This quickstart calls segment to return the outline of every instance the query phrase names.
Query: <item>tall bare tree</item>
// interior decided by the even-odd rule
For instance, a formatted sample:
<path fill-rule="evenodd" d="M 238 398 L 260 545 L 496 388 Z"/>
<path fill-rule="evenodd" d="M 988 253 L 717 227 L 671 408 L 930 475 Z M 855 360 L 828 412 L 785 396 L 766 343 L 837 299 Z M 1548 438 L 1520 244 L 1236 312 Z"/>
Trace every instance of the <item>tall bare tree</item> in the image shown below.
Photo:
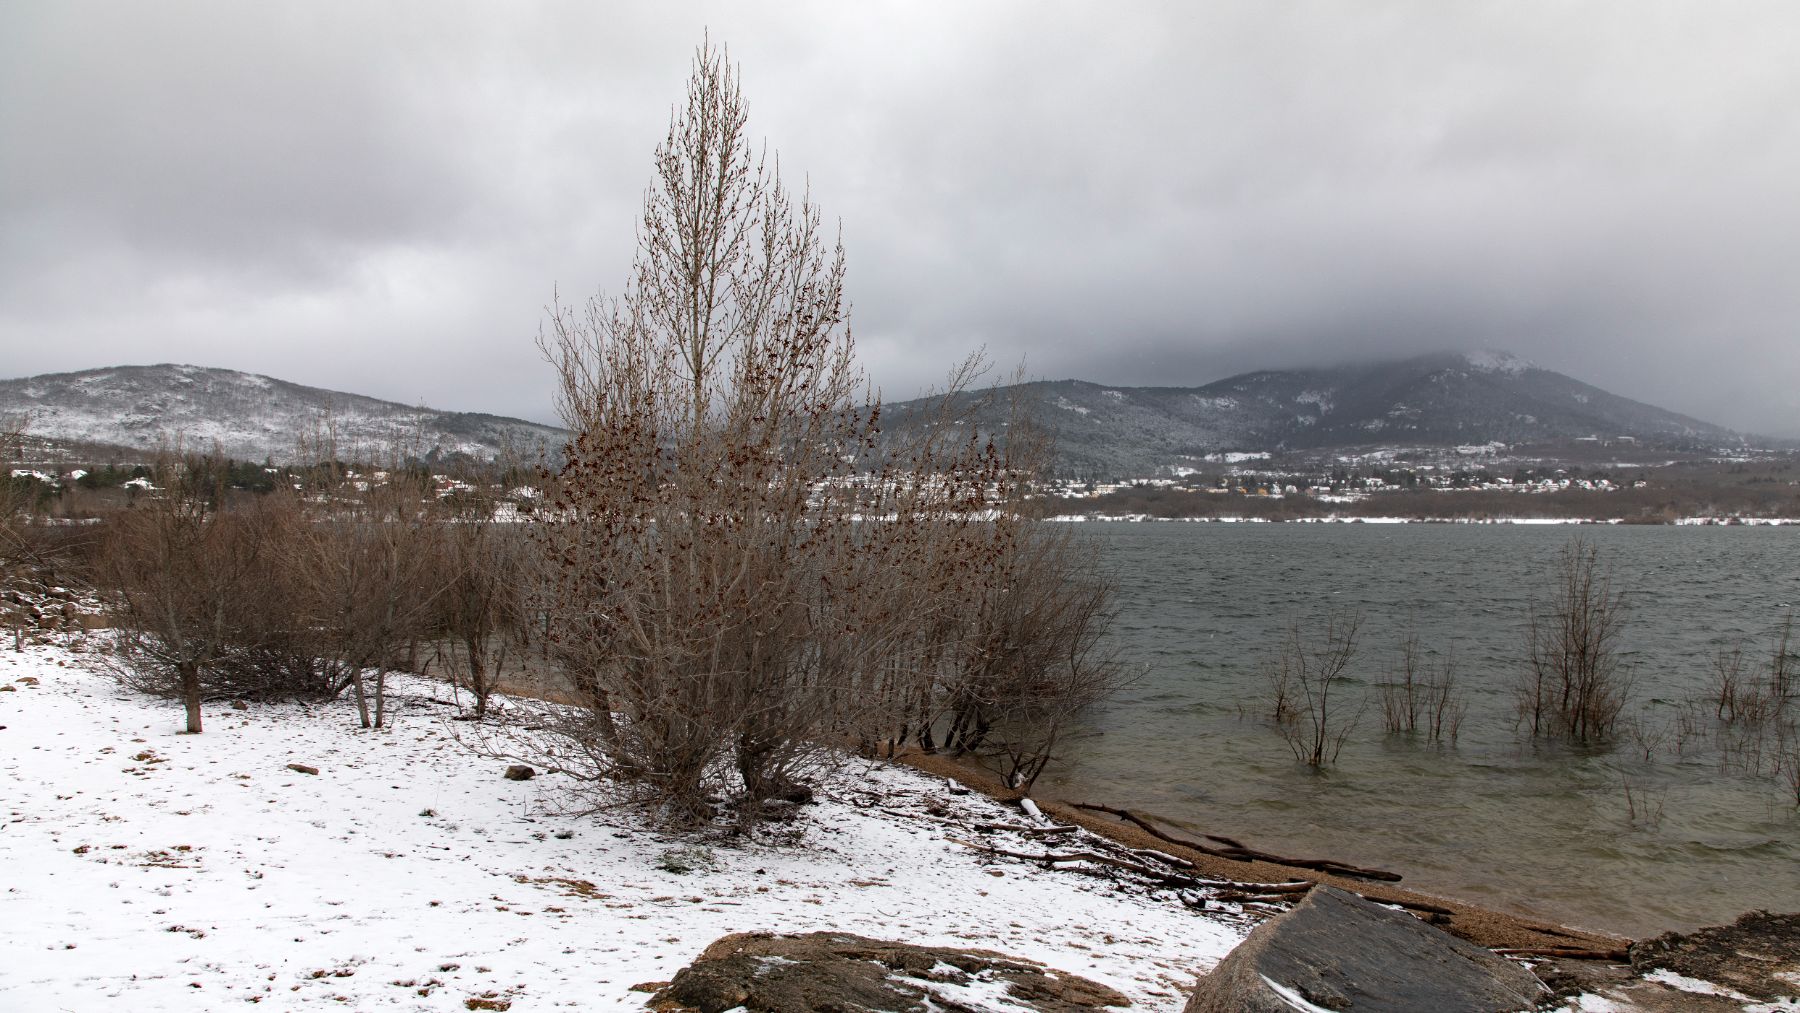
<path fill-rule="evenodd" d="M 843 301 L 842 244 L 828 243 L 811 199 L 793 202 L 774 167 L 752 154 L 738 79 L 722 50 L 706 45 L 698 51 L 686 101 L 655 154 L 656 177 L 645 202 L 632 281 L 617 300 L 592 299 L 581 312 L 557 305 L 540 343 L 560 374 L 559 413 L 573 434 L 541 540 L 559 566 L 547 601 L 558 652 L 598 728 L 597 772 L 636 781 L 684 818 L 702 815 L 708 780 L 728 758 L 736 764 L 746 798 L 781 792 L 798 738 L 789 729 L 809 725 L 829 681 L 814 633 L 852 511 L 854 461 L 871 441 L 869 416 L 857 410 L 862 380 L 853 363 Z"/>
<path fill-rule="evenodd" d="M 581 706 L 559 719 L 566 743 L 553 762 L 567 771 L 630 786 L 677 820 L 705 820 L 723 797 L 752 820 L 768 805 L 806 798 L 807 775 L 842 735 L 871 747 L 927 730 L 947 714 L 943 678 L 974 641 L 964 599 L 972 575 L 1051 557 L 1022 528 L 993 522 L 1023 499 L 999 449 L 970 430 L 938 433 L 895 453 L 880 440 L 881 407 L 856 367 L 844 296 L 845 255 L 808 196 L 791 197 L 775 164 L 752 149 L 738 76 L 721 49 L 700 47 L 685 98 L 658 149 L 629 282 L 621 295 L 575 307 L 554 303 L 539 345 L 559 372 L 559 414 L 573 434 L 535 531 L 551 575 L 537 603 L 550 618 L 550 640 Z M 1080 632 L 1033 656 L 995 662 L 1023 689 L 1025 669 L 1087 658 L 1096 638 Z M 1003 601 L 1007 579 L 993 577 L 988 642 L 1011 644 L 998 627 L 1020 628 L 1044 602 Z"/>

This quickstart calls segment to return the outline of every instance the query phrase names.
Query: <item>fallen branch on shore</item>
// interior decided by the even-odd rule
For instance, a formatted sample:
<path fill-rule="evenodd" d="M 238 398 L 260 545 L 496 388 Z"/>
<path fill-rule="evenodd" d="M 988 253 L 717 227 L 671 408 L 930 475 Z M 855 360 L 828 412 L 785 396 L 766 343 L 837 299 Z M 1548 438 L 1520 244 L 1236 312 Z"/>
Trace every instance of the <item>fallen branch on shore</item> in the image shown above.
<path fill-rule="evenodd" d="M 1292 858 L 1251 849 L 1232 839 L 1213 835 L 1201 835 L 1208 839 L 1222 843 L 1225 847 L 1214 847 L 1189 838 L 1176 837 L 1153 825 L 1147 817 L 1119 808 L 1090 803 L 1071 803 L 1075 808 L 1109 814 L 1130 822 L 1163 841 L 1211 856 L 1249 862 L 1258 861 L 1295 868 L 1302 868 L 1334 875 L 1387 882 L 1400 882 L 1401 874 L 1381 870 L 1359 867 L 1327 859 Z"/>

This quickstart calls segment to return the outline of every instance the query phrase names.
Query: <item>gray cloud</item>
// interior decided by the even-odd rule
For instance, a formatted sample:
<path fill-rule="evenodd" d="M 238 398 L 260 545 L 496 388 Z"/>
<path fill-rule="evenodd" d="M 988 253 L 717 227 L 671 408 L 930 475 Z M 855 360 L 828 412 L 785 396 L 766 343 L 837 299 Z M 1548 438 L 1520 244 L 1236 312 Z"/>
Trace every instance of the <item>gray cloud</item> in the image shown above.
<path fill-rule="evenodd" d="M 977 345 L 1040 376 L 1194 385 L 1243 369 L 1462 347 L 1502 347 L 1622 393 L 1735 426 L 1800 436 L 1800 122 L 1791 111 L 1800 87 L 1800 11 L 1787 4 L 1389 4 L 941 5 L 248 5 L 10 4 L 0 15 L 0 334 L 7 375 L 169 359 L 240 368 L 403 400 L 545 418 L 551 379 L 530 341 L 553 285 L 576 297 L 622 282 L 648 164 L 703 30 L 730 45 L 752 102 L 752 123 L 844 228 L 863 361 L 891 397 L 912 394 Z"/>

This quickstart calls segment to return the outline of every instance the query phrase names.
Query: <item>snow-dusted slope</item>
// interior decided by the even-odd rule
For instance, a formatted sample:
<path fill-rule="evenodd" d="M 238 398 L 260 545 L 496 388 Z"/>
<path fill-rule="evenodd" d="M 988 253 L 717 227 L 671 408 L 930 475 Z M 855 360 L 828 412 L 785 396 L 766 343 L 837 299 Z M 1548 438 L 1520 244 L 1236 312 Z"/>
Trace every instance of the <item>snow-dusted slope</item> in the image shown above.
<path fill-rule="evenodd" d="M 1218 452 L 1545 442 L 1628 436 L 1644 444 L 1692 447 L 1739 446 L 1743 437 L 1722 427 L 1624 398 L 1502 352 L 1438 353 L 1404 360 L 1310 369 L 1259 371 L 1237 375 L 1200 387 L 1108 387 L 1077 380 L 1025 384 L 1022 391 L 1043 423 L 1057 433 L 1059 464 L 1069 473 L 1108 476 L 1146 475 L 1187 458 Z M 1004 432 L 1006 397 L 977 414 L 983 431 Z M 902 426 L 922 401 L 891 405 L 887 417 Z"/>
<path fill-rule="evenodd" d="M 481 414 L 438 411 L 295 384 L 269 377 L 230 370 L 166 364 L 151 366 L 127 366 L 0 381 L 0 417 L 27 416 L 29 434 L 62 442 L 90 442 L 152 450 L 179 442 L 188 450 L 210 451 L 216 446 L 228 455 L 245 460 L 294 460 L 301 442 L 334 434 L 340 457 L 363 455 L 387 456 L 391 447 L 418 458 L 462 453 L 486 460 L 510 448 L 528 460 L 561 443 L 562 431 L 521 420 Z"/>
<path fill-rule="evenodd" d="M 64 646 L 0 655 L 0 869 L 0 1010 L 295 1008 L 445 1010 L 470 1008 L 643 1010 L 646 996 L 631 985 L 666 980 L 726 932 L 838 930 L 902 942 L 997 949 L 1111 985 L 1144 1010 L 1180 1010 L 1184 991 L 1243 937 L 1245 924 L 1160 893 L 1016 861 L 987 859 L 950 839 L 972 833 L 925 812 L 956 813 L 972 824 L 1019 820 L 1021 815 L 975 795 L 950 796 L 943 781 L 894 767 L 849 770 L 790 826 L 802 845 L 713 846 L 708 871 L 674 872 L 664 855 L 681 842 L 595 817 L 555 816 L 565 783 L 550 774 L 523 783 L 501 779 L 502 762 L 476 755 L 456 741 L 473 726 L 450 721 L 444 685 L 402 678 L 389 730 L 359 730 L 350 705 L 214 707 L 202 736 L 181 735 L 180 706 L 127 692 Z"/>

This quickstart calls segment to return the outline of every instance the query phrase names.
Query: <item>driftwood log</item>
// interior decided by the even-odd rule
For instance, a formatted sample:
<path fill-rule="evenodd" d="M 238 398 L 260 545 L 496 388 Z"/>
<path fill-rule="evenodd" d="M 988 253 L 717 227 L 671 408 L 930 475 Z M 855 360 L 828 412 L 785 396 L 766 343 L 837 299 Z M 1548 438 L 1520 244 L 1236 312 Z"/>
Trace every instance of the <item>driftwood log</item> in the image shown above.
<path fill-rule="evenodd" d="M 1215 847 L 1193 839 L 1174 836 L 1151 823 L 1151 818 L 1123 809 L 1095 803 L 1071 803 L 1075 808 L 1109 814 L 1134 824 L 1160 840 L 1212 856 L 1247 862 L 1258 861 L 1295 868 L 1302 868 L 1334 875 L 1386 882 L 1400 882 L 1402 875 L 1384 870 L 1359 867 L 1327 859 L 1296 858 L 1281 856 L 1249 848 L 1234 839 L 1208 834 L 1200 835 L 1223 846 Z"/>

